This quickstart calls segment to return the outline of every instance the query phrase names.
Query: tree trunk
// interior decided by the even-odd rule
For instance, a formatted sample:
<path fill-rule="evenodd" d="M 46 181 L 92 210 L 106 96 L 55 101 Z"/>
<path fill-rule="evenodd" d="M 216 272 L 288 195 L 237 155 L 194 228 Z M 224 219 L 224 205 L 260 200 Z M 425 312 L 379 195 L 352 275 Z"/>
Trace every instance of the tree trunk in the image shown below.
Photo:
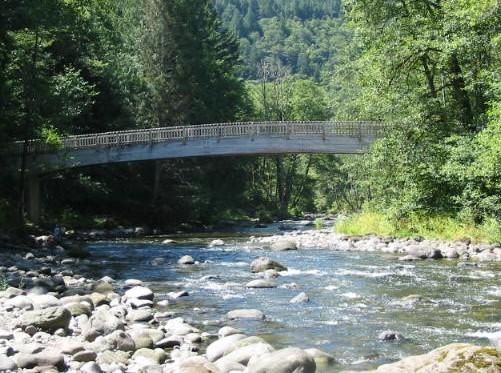
<path fill-rule="evenodd" d="M 286 178 L 284 166 L 284 161 L 282 156 L 276 156 L 276 173 L 277 187 L 278 209 L 279 219 L 286 219 L 288 216 L 288 203 L 286 183 Z"/>
<path fill-rule="evenodd" d="M 459 115 L 459 119 L 466 128 L 471 130 L 475 129 L 473 121 L 473 116 L 471 104 L 466 89 L 466 85 L 464 79 L 462 75 L 462 70 L 457 57 L 456 53 L 452 53 L 450 60 L 450 70 L 452 74 L 451 82 L 455 101 L 456 101 L 460 111 Z"/>

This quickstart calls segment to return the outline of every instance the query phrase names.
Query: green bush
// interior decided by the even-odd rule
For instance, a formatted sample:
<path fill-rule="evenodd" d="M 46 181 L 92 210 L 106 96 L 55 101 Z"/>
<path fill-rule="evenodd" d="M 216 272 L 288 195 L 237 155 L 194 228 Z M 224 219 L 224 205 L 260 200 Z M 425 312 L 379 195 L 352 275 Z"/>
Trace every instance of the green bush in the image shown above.
<path fill-rule="evenodd" d="M 401 237 L 420 236 L 429 239 L 454 240 L 470 239 L 474 241 L 497 242 L 501 241 L 501 223 L 494 218 L 486 219 L 483 224 L 476 225 L 470 222 L 463 221 L 457 217 L 450 215 L 436 215 L 414 214 L 406 218 L 396 219 L 390 217 L 384 214 L 373 212 L 364 212 L 339 219 L 334 228 L 336 232 L 351 235 L 361 235 L 374 234 L 382 236 L 396 236 Z"/>

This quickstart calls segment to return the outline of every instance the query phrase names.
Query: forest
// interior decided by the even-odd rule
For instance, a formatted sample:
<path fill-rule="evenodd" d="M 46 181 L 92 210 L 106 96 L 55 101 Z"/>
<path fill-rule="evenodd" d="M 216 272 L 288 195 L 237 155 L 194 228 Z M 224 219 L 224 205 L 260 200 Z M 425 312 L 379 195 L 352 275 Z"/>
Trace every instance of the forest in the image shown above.
<path fill-rule="evenodd" d="M 40 138 L 56 147 L 62 136 L 125 129 L 250 120 L 303 120 L 362 119 L 394 123 L 393 130 L 364 156 L 300 155 L 230 158 L 207 158 L 108 165 L 46 174 L 43 179 L 43 224 L 48 227 L 58 222 L 70 227 L 130 224 L 169 228 L 184 223 L 196 228 L 226 220 L 259 218 L 262 222 L 310 213 L 333 213 L 349 216 L 339 221 L 338 230 L 353 234 L 416 235 L 501 241 L 501 10 L 497 0 L 425 0 L 388 2 L 381 0 L 214 0 L 0 0 L 0 147 L 7 150 L 11 142 Z M 0 160 L 0 227 L 10 230 L 28 223 L 24 213 L 25 175 L 4 151 Z M 262 96 L 263 84 L 270 95 Z"/>

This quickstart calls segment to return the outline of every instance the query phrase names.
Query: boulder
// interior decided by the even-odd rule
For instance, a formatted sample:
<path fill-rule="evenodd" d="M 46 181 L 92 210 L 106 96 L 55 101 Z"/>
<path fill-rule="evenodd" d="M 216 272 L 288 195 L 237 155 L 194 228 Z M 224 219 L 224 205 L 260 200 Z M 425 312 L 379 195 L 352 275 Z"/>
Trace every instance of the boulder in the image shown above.
<path fill-rule="evenodd" d="M 272 242 L 271 249 L 274 251 L 286 251 L 297 250 L 297 245 L 295 241 L 289 240 L 280 240 L 273 243 Z"/>
<path fill-rule="evenodd" d="M 468 344 L 454 343 L 436 349 L 426 354 L 408 357 L 394 363 L 382 365 L 370 372 L 375 373 L 439 373 L 462 372 L 488 373 L 500 371 L 501 363 L 501 352 L 492 347 L 478 346 Z"/>
<path fill-rule="evenodd" d="M 277 286 L 273 281 L 265 279 L 259 279 L 251 281 L 245 285 L 248 288 L 276 288 Z"/>
<path fill-rule="evenodd" d="M 314 358 L 301 349 L 297 348 L 285 348 L 250 359 L 246 372 L 251 373 L 315 373 L 316 369 L 316 364 Z"/>
<path fill-rule="evenodd" d="M 144 299 L 148 300 L 153 301 L 154 295 L 153 291 L 146 287 L 142 286 L 134 286 L 134 287 L 130 289 L 125 292 L 125 296 L 127 299 L 131 299 L 135 298 L 138 299 Z"/>
<path fill-rule="evenodd" d="M 289 303 L 308 303 L 310 300 L 307 294 L 303 292 L 302 292 L 296 296 L 289 301 Z"/>
<path fill-rule="evenodd" d="M 259 257 L 252 262 L 250 266 L 252 272 L 255 273 L 259 272 L 263 272 L 270 269 L 274 269 L 278 271 L 283 271 L 287 270 L 287 268 L 279 263 L 273 260 L 268 257 Z"/>
<path fill-rule="evenodd" d="M 258 310 L 254 309 L 236 309 L 238 310 L 233 310 L 227 313 L 227 317 L 231 320 L 238 319 L 250 319 L 262 320 L 266 319 L 264 313 Z"/>
<path fill-rule="evenodd" d="M 178 264 L 183 265 L 190 265 L 195 264 L 195 261 L 192 256 L 186 255 L 184 256 L 183 256 L 178 260 Z"/>
<path fill-rule="evenodd" d="M 231 349 L 232 349 L 235 343 L 240 340 L 246 338 L 245 334 L 235 334 L 222 338 L 212 343 L 207 347 L 206 352 L 207 359 L 211 362 L 213 362 L 220 358 Z"/>
<path fill-rule="evenodd" d="M 17 326 L 24 329 L 30 326 L 44 331 L 53 332 L 60 328 L 67 329 L 71 318 L 71 313 L 66 308 L 60 307 L 52 307 L 44 309 L 25 312 L 18 321 Z"/>

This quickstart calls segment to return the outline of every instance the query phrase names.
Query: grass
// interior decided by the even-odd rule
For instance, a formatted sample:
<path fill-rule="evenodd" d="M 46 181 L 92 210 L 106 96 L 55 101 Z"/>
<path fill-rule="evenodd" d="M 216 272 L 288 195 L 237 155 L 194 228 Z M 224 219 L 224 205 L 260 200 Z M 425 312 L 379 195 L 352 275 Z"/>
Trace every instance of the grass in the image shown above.
<path fill-rule="evenodd" d="M 3 276 L 0 276 L 0 291 L 2 291 L 6 290 L 9 286 L 7 279 Z"/>
<path fill-rule="evenodd" d="M 467 224 L 452 216 L 446 215 L 441 215 L 427 216 L 417 215 L 406 219 L 396 220 L 392 219 L 384 214 L 372 212 L 364 212 L 339 219 L 335 226 L 335 232 L 351 235 L 362 235 L 373 234 L 383 236 L 409 237 L 416 236 L 420 236 L 429 239 L 452 240 L 459 240 L 468 239 L 478 242 L 501 242 L 501 223 L 493 219 L 488 219 L 481 225 Z"/>

